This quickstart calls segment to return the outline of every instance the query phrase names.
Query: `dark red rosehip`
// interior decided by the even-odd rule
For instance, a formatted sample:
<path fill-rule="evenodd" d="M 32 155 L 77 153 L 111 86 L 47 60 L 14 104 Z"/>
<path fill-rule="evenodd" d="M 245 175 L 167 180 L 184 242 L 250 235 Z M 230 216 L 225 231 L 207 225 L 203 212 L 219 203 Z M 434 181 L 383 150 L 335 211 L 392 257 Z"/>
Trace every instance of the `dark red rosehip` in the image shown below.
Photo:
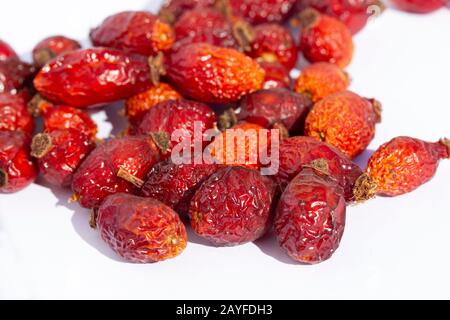
<path fill-rule="evenodd" d="M 205 9 L 214 6 L 216 0 L 165 0 L 159 12 L 159 16 L 165 21 L 171 24 L 178 20 L 178 19 L 184 12 L 188 10 L 199 9 Z"/>
<path fill-rule="evenodd" d="M 284 66 L 277 62 L 260 61 L 259 64 L 263 69 L 265 71 L 265 75 L 263 84 L 262 89 L 269 89 L 282 88 L 289 89 L 291 86 L 291 82 L 292 80 L 290 76 L 289 72 Z"/>
<path fill-rule="evenodd" d="M 296 1 L 297 0 L 226 0 L 224 5 L 228 6 L 229 10 L 233 15 L 241 17 L 253 24 L 258 24 L 272 22 L 276 23 L 283 22 L 289 15 Z"/>
<path fill-rule="evenodd" d="M 18 95 L 14 95 L 7 93 L 0 93 L 0 131 L 16 131 L 20 130 L 27 134 L 32 135 L 34 128 L 34 122 L 33 118 L 29 112 L 28 113 L 26 102 L 22 97 Z"/>
<path fill-rule="evenodd" d="M 0 38 L 0 61 L 3 61 L 12 58 L 18 58 L 18 55 L 10 45 L 4 41 L 3 42 Z"/>
<path fill-rule="evenodd" d="M 42 67 L 54 58 L 68 52 L 79 49 L 81 48 L 81 44 L 77 41 L 67 37 L 58 35 L 56 36 L 52 36 L 44 39 L 37 44 L 32 51 L 33 61 L 37 66 Z"/>
<path fill-rule="evenodd" d="M 16 58 L 11 58 L 4 61 L 0 60 L 0 92 L 5 92 L 15 94 L 23 89 L 31 82 L 34 75 L 36 71 L 35 67 L 31 65 Z"/>
<path fill-rule="evenodd" d="M 445 0 L 393 0 L 394 6 L 401 10 L 416 13 L 429 13 L 439 9 L 445 6 L 446 2 Z"/>

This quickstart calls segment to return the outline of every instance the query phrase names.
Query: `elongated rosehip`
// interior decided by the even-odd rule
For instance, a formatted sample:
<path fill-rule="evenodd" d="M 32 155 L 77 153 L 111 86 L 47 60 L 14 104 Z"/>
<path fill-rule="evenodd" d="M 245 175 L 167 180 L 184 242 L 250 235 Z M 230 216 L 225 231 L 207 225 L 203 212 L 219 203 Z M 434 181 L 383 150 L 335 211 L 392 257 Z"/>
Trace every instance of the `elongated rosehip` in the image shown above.
<path fill-rule="evenodd" d="M 223 5 L 231 14 L 242 17 L 253 24 L 258 24 L 272 22 L 278 23 L 284 21 L 289 15 L 296 1 L 297 0 L 225 0 Z"/>
<path fill-rule="evenodd" d="M 168 56 L 165 62 L 165 68 L 167 72 L 167 77 L 180 93 L 186 96 L 202 102 L 211 103 L 226 103 L 235 102 L 245 95 L 261 88 L 264 80 L 264 71 L 255 61 L 234 49 L 222 48 L 203 43 L 194 43 L 182 47 Z"/>
<path fill-rule="evenodd" d="M 120 193 L 107 197 L 100 207 L 96 219 L 96 226 L 100 232 L 102 239 L 118 254 L 128 261 L 138 263 L 150 263 L 164 260 L 178 256 L 185 248 L 187 244 L 187 236 L 185 227 L 176 213 L 171 209 L 162 203 L 156 200 L 148 198 L 142 198 L 124 193 Z"/>
<path fill-rule="evenodd" d="M 12 95 L 8 93 L 0 93 L 0 131 L 22 131 L 27 134 L 32 135 L 34 128 L 34 122 L 32 117 L 28 111 L 26 103 L 22 97 L 17 95 Z"/>
<path fill-rule="evenodd" d="M 0 60 L 0 92 L 5 92 L 9 93 L 16 94 L 27 86 L 31 81 L 36 71 L 35 67 L 16 58 L 11 58 L 4 61 Z"/>
<path fill-rule="evenodd" d="M 362 170 L 341 152 L 336 148 L 328 144 L 306 136 L 298 136 L 285 139 L 280 143 L 279 156 L 279 169 L 276 175 L 276 180 L 282 188 L 285 188 L 290 181 L 306 167 L 313 167 L 329 176 L 343 189 L 345 198 L 349 202 L 353 201 L 353 189 L 358 178 L 363 174 Z"/>
<path fill-rule="evenodd" d="M 261 237 L 269 229 L 273 194 L 273 189 L 266 183 L 267 177 L 263 177 L 256 171 L 240 167 L 229 167 L 220 170 L 208 178 L 197 191 L 192 199 L 189 213 L 193 230 L 200 236 L 205 238 L 215 245 L 220 246 L 231 246 L 253 241 Z"/>
<path fill-rule="evenodd" d="M 365 99 L 350 91 L 344 91 L 329 96 L 315 104 L 311 111 L 306 118 L 305 127 L 305 134 L 319 140 L 324 141 L 336 147 L 350 158 L 354 158 L 367 148 L 374 136 L 376 124 L 381 121 L 381 104 L 377 101 L 373 99 Z"/>
<path fill-rule="evenodd" d="M 297 47 L 294 39 L 289 30 L 286 28 L 277 24 L 263 24 L 254 27 L 253 31 L 254 35 L 253 40 L 251 43 L 251 50 L 247 53 L 253 58 L 271 62 L 280 62 L 287 70 L 291 70 L 296 65 L 298 53 L 297 52 Z"/>
<path fill-rule="evenodd" d="M 3 42 L 0 38 L 0 61 L 2 61 L 6 60 L 10 58 L 18 58 L 18 55 L 10 45 L 4 41 Z"/>
<path fill-rule="evenodd" d="M 178 19 L 185 11 L 190 10 L 203 8 L 204 9 L 214 6 L 216 0 L 165 0 L 158 14 L 163 20 L 171 24 L 178 20 Z"/>
<path fill-rule="evenodd" d="M 445 6 L 446 2 L 445 0 L 393 0 L 394 5 L 399 9 L 402 10 L 415 13 L 429 13 L 439 9 Z"/>
<path fill-rule="evenodd" d="M 291 86 L 291 80 L 289 72 L 284 66 L 277 62 L 260 61 L 259 64 L 265 72 L 264 83 L 263 81 L 262 89 L 269 89 L 282 88 L 289 89 Z"/>
<path fill-rule="evenodd" d="M 342 192 L 333 179 L 310 168 L 307 168 L 300 172 L 288 186 L 282 195 L 278 204 L 274 223 L 275 229 L 280 246 L 284 249 L 291 258 L 302 263 L 313 264 L 319 263 L 329 259 L 339 246 L 345 228 L 346 212 L 346 207 Z"/>
<path fill-rule="evenodd" d="M 131 53 L 135 53 L 147 56 L 154 55 L 159 52 L 170 49 L 174 41 L 174 34 L 172 28 L 168 24 L 164 22 L 157 16 L 149 12 L 143 11 L 125 11 L 110 16 L 103 21 L 101 25 L 91 31 L 90 36 L 91 40 L 94 45 L 119 49 Z"/>
<path fill-rule="evenodd" d="M 316 102 L 332 94 L 346 90 L 350 83 L 350 80 L 348 74 L 337 66 L 331 63 L 319 62 L 310 65 L 303 69 L 299 77 L 295 83 L 295 91 L 310 96 L 313 101 Z"/>
<path fill-rule="evenodd" d="M 122 192 L 127 193 L 131 193 L 135 192 L 142 187 L 145 178 L 150 170 L 160 160 L 165 145 L 167 145 L 167 137 L 152 135 L 154 136 L 126 136 L 122 138 L 115 138 L 97 146 L 82 163 L 73 176 L 72 188 L 74 192 L 74 198 L 78 199 L 81 206 L 88 208 L 97 208 L 108 195 Z"/>
<path fill-rule="evenodd" d="M 398 196 L 413 191 L 419 187 L 432 179 L 436 172 L 440 160 L 450 158 L 450 141 L 443 138 L 440 142 L 434 143 L 427 142 L 414 138 L 404 136 L 395 138 L 384 144 L 372 154 L 369 160 L 365 175 L 358 180 L 354 190 L 356 200 L 366 200 L 374 196 L 375 194 L 385 196 Z"/>
<path fill-rule="evenodd" d="M 354 47 L 351 33 L 345 25 L 335 18 L 324 15 L 313 9 L 306 9 L 301 13 L 300 17 L 302 29 L 301 28 L 300 48 L 305 58 L 310 62 L 327 62 L 335 64 L 344 69 L 351 61 Z"/>
<path fill-rule="evenodd" d="M 43 67 L 48 62 L 54 58 L 62 54 L 72 51 L 77 50 L 81 48 L 81 44 L 77 41 L 67 37 L 59 35 L 55 36 L 52 36 L 44 39 L 35 46 L 32 52 L 33 60 L 36 66 Z"/>
<path fill-rule="evenodd" d="M 40 71 L 34 80 L 35 87 L 42 96 L 56 103 L 82 108 L 86 108 L 130 97 L 147 89 L 152 85 L 150 71 L 146 60 L 126 54 L 118 50 L 103 48 L 92 48 L 88 49 L 73 51 L 60 56 L 53 60 Z"/>
<path fill-rule="evenodd" d="M 29 136 L 20 131 L 0 132 L 0 193 L 12 193 L 17 192 L 25 188 L 35 180 L 37 175 L 37 169 L 29 154 L 29 146 L 30 140 Z"/>
<path fill-rule="evenodd" d="M 125 104 L 126 110 L 126 114 L 131 125 L 136 127 L 142 119 L 146 112 L 158 104 L 170 100 L 178 100 L 182 98 L 180 94 L 168 84 L 164 83 L 161 83 L 157 86 L 155 86 L 126 100 Z"/>
<path fill-rule="evenodd" d="M 170 159 L 159 163 L 152 168 L 142 189 L 142 193 L 147 197 L 156 199 L 166 204 L 180 214 L 187 214 L 191 200 L 195 192 L 203 183 L 207 179 L 214 173 L 223 167 L 216 164 L 196 164 L 193 162 L 190 164 L 175 164 Z"/>

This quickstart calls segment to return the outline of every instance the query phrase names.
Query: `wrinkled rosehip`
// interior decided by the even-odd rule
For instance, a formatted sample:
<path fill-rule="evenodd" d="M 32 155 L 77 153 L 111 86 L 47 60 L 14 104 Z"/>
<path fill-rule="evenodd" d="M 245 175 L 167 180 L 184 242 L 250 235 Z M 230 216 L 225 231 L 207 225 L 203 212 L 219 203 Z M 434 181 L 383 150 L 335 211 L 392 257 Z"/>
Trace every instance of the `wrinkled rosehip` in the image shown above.
<path fill-rule="evenodd" d="M 127 98 L 146 90 L 152 85 L 149 68 L 146 60 L 126 54 L 118 50 L 102 48 L 94 48 L 90 49 L 80 50 L 70 52 L 58 57 L 45 66 L 38 74 L 34 80 L 34 86 L 42 96 L 56 103 L 82 108 L 90 107 Z"/>
<path fill-rule="evenodd" d="M 429 13 L 439 9 L 445 6 L 446 2 L 445 0 L 394 0 L 392 1 L 396 8 L 406 11 L 416 13 Z"/>
<path fill-rule="evenodd" d="M 33 61 L 37 66 L 42 67 L 54 58 L 68 52 L 80 49 L 81 47 L 80 43 L 77 41 L 67 37 L 58 35 L 59 36 L 53 36 L 46 38 L 37 44 L 32 51 Z"/>
<path fill-rule="evenodd" d="M 72 129 L 66 129 L 64 130 L 54 130 L 50 132 L 37 134 L 33 139 L 31 146 L 31 155 L 38 159 L 39 170 L 46 181 L 53 185 L 64 187 L 70 186 L 72 181 L 73 174 L 87 155 L 93 150 L 95 146 L 90 137 L 79 131 Z"/>
<path fill-rule="evenodd" d="M 207 179 L 197 191 L 192 199 L 189 213 L 192 227 L 195 232 L 215 245 L 222 246 L 231 246 L 253 241 L 261 237 L 268 229 L 270 224 L 273 189 L 266 184 L 267 177 L 263 177 L 256 171 L 240 167 L 228 167 L 218 171 Z"/>
<path fill-rule="evenodd" d="M 15 94 L 25 88 L 31 81 L 36 71 L 35 67 L 16 58 L 11 58 L 4 61 L 0 60 L 0 92 L 5 92 Z"/>
<path fill-rule="evenodd" d="M 37 175 L 37 169 L 29 154 L 29 146 L 30 140 L 29 136 L 19 131 L 0 131 L 0 193 L 12 193 L 17 192 L 25 188 L 35 180 Z"/>
<path fill-rule="evenodd" d="M 259 64 L 265 72 L 264 83 L 263 81 L 262 89 L 267 89 L 284 88 L 289 89 L 291 86 L 291 80 L 289 72 L 284 66 L 277 62 L 260 61 Z"/>
<path fill-rule="evenodd" d="M 225 8 L 232 14 L 243 18 L 253 24 L 270 23 L 274 22 L 275 23 L 283 22 L 289 15 L 296 1 L 297 0 L 224 0 Z"/>
<path fill-rule="evenodd" d="M 28 112 L 26 103 L 24 99 L 20 96 L 7 93 L 0 93 L 0 131 L 22 131 L 27 134 L 32 135 L 34 128 L 34 121 L 30 113 Z"/>
<path fill-rule="evenodd" d="M 127 194 L 120 193 L 107 197 L 100 207 L 96 219 L 96 226 L 100 233 L 102 238 L 115 252 L 128 261 L 136 263 L 150 263 L 164 260 L 178 256 L 185 248 L 187 244 L 187 236 L 185 227 L 176 212 L 157 200 L 146 198 L 142 198 Z"/>
<path fill-rule="evenodd" d="M 328 260 L 338 248 L 345 228 L 346 212 L 346 205 L 340 189 L 333 180 L 310 167 L 300 172 L 288 186 L 280 198 L 274 223 L 276 234 L 280 245 L 293 260 L 308 264 L 315 264 Z"/>
<path fill-rule="evenodd" d="M 215 4 L 216 0 L 165 0 L 158 14 L 162 19 L 168 23 L 173 24 L 185 11 L 190 10 L 203 8 L 203 9 L 212 7 Z"/>
<path fill-rule="evenodd" d="M 3 61 L 12 58 L 18 58 L 18 55 L 10 45 L 4 41 L 3 42 L 0 38 L 0 61 Z"/>

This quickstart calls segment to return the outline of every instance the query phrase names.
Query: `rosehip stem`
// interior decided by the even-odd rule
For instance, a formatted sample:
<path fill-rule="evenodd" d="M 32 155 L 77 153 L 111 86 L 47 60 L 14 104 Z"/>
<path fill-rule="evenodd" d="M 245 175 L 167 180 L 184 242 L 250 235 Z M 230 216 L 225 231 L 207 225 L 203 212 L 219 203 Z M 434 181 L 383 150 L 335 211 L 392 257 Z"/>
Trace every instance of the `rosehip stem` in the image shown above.
<path fill-rule="evenodd" d="M 31 156 L 32 156 L 39 159 L 46 155 L 52 147 L 53 146 L 51 137 L 49 134 L 45 133 L 41 133 L 34 136 L 34 137 L 31 144 Z"/>

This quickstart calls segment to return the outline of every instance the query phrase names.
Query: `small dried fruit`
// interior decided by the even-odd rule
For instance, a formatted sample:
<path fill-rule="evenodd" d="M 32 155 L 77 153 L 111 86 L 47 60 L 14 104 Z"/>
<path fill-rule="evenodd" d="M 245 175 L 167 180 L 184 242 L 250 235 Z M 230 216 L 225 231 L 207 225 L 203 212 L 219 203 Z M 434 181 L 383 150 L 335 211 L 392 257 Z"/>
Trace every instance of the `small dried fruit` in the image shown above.
<path fill-rule="evenodd" d="M 214 173 L 223 167 L 216 164 L 174 164 L 170 159 L 159 163 L 153 167 L 148 176 L 147 180 L 142 189 L 142 193 L 147 197 L 156 199 L 166 204 L 180 214 L 188 214 L 190 202 L 196 191 L 203 183 L 207 179 Z"/>
<path fill-rule="evenodd" d="M 30 83 L 36 71 L 35 67 L 31 65 L 16 58 L 11 58 L 4 61 L 0 60 L 0 93 L 5 92 L 15 94 L 19 93 L 23 89 Z"/>
<path fill-rule="evenodd" d="M 152 135 L 154 136 L 126 136 L 122 138 L 115 138 L 97 146 L 82 163 L 73 176 L 72 188 L 81 206 L 88 208 L 97 208 L 108 195 L 119 193 L 131 193 L 135 192 L 142 187 L 145 178 L 153 165 L 160 161 L 161 156 L 164 149 L 163 145 L 167 143 L 167 137 Z"/>
<path fill-rule="evenodd" d="M 273 190 L 267 183 L 266 179 L 256 171 L 240 167 L 228 167 L 220 170 L 208 178 L 197 191 L 192 199 L 189 213 L 193 230 L 200 236 L 205 238 L 215 245 L 222 246 L 231 246 L 253 241 L 261 237 L 268 229 L 270 224 Z"/>
<path fill-rule="evenodd" d="M 168 56 L 165 62 L 165 68 L 167 72 L 167 76 L 176 89 L 184 95 L 199 101 L 209 103 L 230 103 L 238 100 L 245 95 L 261 88 L 264 80 L 264 71 L 255 61 L 234 49 L 222 48 L 203 43 L 194 43 L 182 47 Z"/>
<path fill-rule="evenodd" d="M 277 62 L 260 61 L 259 64 L 265 72 L 264 83 L 263 81 L 262 89 L 269 89 L 282 88 L 289 89 L 291 86 L 291 80 L 289 72 L 284 66 Z"/>
<path fill-rule="evenodd" d="M 158 104 L 170 100 L 178 100 L 182 98 L 180 94 L 168 84 L 164 83 L 161 83 L 157 86 L 155 86 L 126 100 L 125 104 L 126 110 L 126 114 L 131 125 L 136 127 L 142 119 L 146 112 Z"/>
<path fill-rule="evenodd" d="M 174 42 L 174 34 L 171 26 L 164 22 L 157 16 L 149 12 L 143 11 L 125 11 L 110 16 L 103 21 L 101 25 L 91 31 L 90 36 L 92 43 L 96 46 L 108 47 L 122 50 L 129 53 L 135 53 L 147 56 L 152 56 L 162 51 L 166 51 L 171 48 Z"/>
<path fill-rule="evenodd" d="M 350 80 L 348 74 L 334 64 L 322 62 L 323 63 L 314 63 L 303 69 L 299 77 L 295 83 L 295 92 L 302 93 L 308 95 L 315 102 L 316 102 L 332 94 L 346 90 L 350 83 Z"/>
<path fill-rule="evenodd" d="M 82 48 L 79 42 L 70 38 L 63 36 L 57 36 L 52 36 L 45 39 L 38 43 L 34 48 L 32 52 L 33 60 L 36 66 L 42 67 L 54 58 L 68 52 L 76 50 Z"/>
<path fill-rule="evenodd" d="M 381 104 L 377 101 L 373 99 L 365 99 L 350 91 L 344 91 L 329 96 L 315 104 L 311 111 L 306 118 L 305 127 L 305 134 L 319 140 L 324 141 L 336 147 L 350 158 L 354 158 L 367 148 L 374 136 L 375 132 L 375 125 L 381 121 Z"/>
<path fill-rule="evenodd" d="M 152 84 L 148 65 L 146 60 L 138 57 L 128 55 L 118 50 L 102 48 L 93 48 L 89 49 L 73 51 L 60 56 L 53 60 L 40 71 L 34 80 L 34 85 L 42 96 L 56 103 L 82 108 L 90 107 L 130 97 L 148 89 Z"/>
<path fill-rule="evenodd" d="M 450 158 L 450 140 L 443 138 L 440 142 L 432 143 L 409 137 L 397 137 L 384 144 L 372 154 L 369 160 L 365 175 L 358 180 L 354 190 L 355 195 L 355 199 L 360 201 L 369 199 L 376 194 L 384 196 L 397 196 L 411 192 L 432 179 L 436 172 L 440 160 Z"/>
<path fill-rule="evenodd" d="M 399 9 L 415 13 L 429 13 L 439 9 L 445 6 L 446 2 L 445 0 L 393 0 L 394 5 Z"/>
<path fill-rule="evenodd" d="M 296 1 L 297 0 L 224 0 L 225 8 L 232 14 L 243 18 L 252 24 L 271 23 L 271 22 L 278 23 L 283 22 L 289 15 Z"/>
<path fill-rule="evenodd" d="M 27 134 L 32 135 L 34 128 L 34 122 L 32 117 L 28 112 L 26 103 L 22 97 L 17 95 L 12 95 L 8 93 L 0 93 L 0 131 L 22 131 Z"/>
<path fill-rule="evenodd" d="M 345 228 L 346 212 L 346 207 L 342 192 L 335 182 L 327 176 L 308 167 L 300 172 L 288 186 L 282 195 L 277 208 L 274 224 L 276 233 L 280 245 L 293 260 L 308 264 L 316 264 L 329 259 L 339 246 Z"/>
<path fill-rule="evenodd" d="M 176 213 L 171 209 L 162 203 L 156 200 L 148 198 L 142 198 L 127 194 L 120 193 L 107 197 L 98 210 L 98 215 L 96 219 L 96 226 L 100 233 L 103 240 L 118 254 L 128 261 L 138 263 L 148 263 L 161 261 L 178 256 L 185 248 L 187 244 L 187 236 L 185 227 Z"/>
<path fill-rule="evenodd" d="M 203 8 L 203 9 L 211 7 L 215 4 L 216 0 L 166 0 L 163 4 L 160 10 L 159 15 L 162 19 L 168 23 L 173 24 L 185 11 L 195 9 Z"/>
<path fill-rule="evenodd" d="M 30 157 L 29 152 L 29 136 L 19 131 L 11 131 L 1 132 L 0 130 L 0 193 L 12 193 L 17 192 L 25 188 L 35 180 L 37 175 L 37 170 L 34 163 Z"/>
<path fill-rule="evenodd" d="M 310 62 L 327 62 L 335 64 L 344 69 L 351 61 L 354 47 L 351 33 L 347 27 L 340 21 L 332 17 L 326 15 L 322 15 L 317 11 L 313 9 L 306 9 L 300 14 L 301 26 L 300 49 L 306 59 Z"/>
<path fill-rule="evenodd" d="M 5 42 L 0 39 L 0 61 L 3 61 L 12 58 L 18 58 L 18 56 L 16 52 L 14 50 L 9 44 Z"/>

